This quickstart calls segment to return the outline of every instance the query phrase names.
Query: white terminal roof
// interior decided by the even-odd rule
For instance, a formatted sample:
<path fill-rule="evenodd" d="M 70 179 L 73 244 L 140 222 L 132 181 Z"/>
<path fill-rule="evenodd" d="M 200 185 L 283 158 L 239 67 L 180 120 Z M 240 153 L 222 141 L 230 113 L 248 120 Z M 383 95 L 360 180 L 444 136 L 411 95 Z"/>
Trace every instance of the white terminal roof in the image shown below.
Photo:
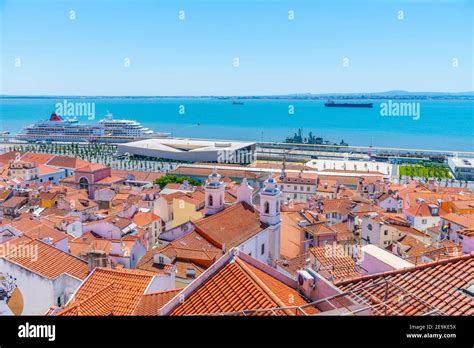
<path fill-rule="evenodd" d="M 450 157 L 448 161 L 452 162 L 456 168 L 474 168 L 474 158 L 470 158 L 454 157 Z"/>
<path fill-rule="evenodd" d="M 390 266 L 394 269 L 401 269 L 414 266 L 415 265 L 375 245 L 369 244 L 362 247 L 363 254 L 368 254 L 376 258 L 386 264 Z"/>
<path fill-rule="evenodd" d="M 149 139 L 126 143 L 124 145 L 132 147 L 155 150 L 158 150 L 170 152 L 198 152 L 205 151 L 238 150 L 248 146 L 251 146 L 255 144 L 254 142 L 228 141 L 226 140 L 222 141 L 216 140 L 200 140 L 181 138 L 158 138 L 156 139 Z"/>

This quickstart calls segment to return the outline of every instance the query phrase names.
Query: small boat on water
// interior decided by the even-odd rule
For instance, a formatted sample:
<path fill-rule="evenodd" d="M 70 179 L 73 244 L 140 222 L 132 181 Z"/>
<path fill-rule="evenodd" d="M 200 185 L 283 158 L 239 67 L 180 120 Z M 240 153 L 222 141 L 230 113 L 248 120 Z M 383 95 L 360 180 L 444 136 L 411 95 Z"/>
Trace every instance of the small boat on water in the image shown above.
<path fill-rule="evenodd" d="M 244 105 L 244 102 L 238 101 L 233 101 L 232 104 L 235 105 Z"/>
<path fill-rule="evenodd" d="M 373 107 L 373 103 L 349 103 L 339 102 L 337 103 L 331 100 L 326 103 L 325 102 L 325 107 L 343 107 L 362 108 L 371 108 Z"/>

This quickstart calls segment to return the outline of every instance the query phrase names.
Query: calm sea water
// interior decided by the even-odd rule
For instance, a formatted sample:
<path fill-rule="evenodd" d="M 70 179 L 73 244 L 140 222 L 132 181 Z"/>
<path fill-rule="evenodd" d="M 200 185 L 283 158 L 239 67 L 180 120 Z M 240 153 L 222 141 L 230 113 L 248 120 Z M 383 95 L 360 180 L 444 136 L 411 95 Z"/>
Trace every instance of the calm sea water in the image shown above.
<path fill-rule="evenodd" d="M 371 109 L 361 108 L 326 108 L 323 100 L 243 100 L 244 105 L 234 105 L 229 99 L 198 98 L 67 98 L 67 102 L 82 102 L 95 103 L 96 120 L 100 120 L 109 111 L 117 118 L 133 119 L 156 131 L 171 132 L 173 136 L 203 138 L 245 140 L 281 141 L 296 132 L 298 128 L 303 128 L 305 134 L 312 130 L 313 134 L 337 143 L 343 140 L 351 145 L 392 147 L 468 151 L 474 151 L 474 114 L 473 101 L 455 100 L 411 100 L 420 103 L 420 117 L 417 121 L 410 117 L 382 117 L 380 104 L 387 100 L 372 100 L 375 106 Z M 64 98 L 53 99 L 47 98 L 1 98 L 0 103 L 0 130 L 7 130 L 13 133 L 20 131 L 22 127 L 41 119 L 46 119 L 56 108 L 56 103 L 63 103 Z M 79 116 L 78 121 L 88 123 L 86 116 Z M 292 105 L 294 113 L 289 113 Z"/>

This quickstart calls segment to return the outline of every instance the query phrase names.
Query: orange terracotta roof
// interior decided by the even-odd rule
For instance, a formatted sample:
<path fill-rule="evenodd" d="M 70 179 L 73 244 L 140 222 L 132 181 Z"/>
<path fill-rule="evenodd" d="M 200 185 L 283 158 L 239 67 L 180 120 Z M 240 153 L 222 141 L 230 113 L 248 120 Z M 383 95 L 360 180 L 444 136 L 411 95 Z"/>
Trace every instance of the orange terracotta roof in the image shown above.
<path fill-rule="evenodd" d="M 83 284 L 79 288 L 72 299 L 65 308 L 57 315 L 131 315 L 144 294 L 147 288 L 155 275 L 154 273 L 128 269 L 118 269 L 96 268 Z"/>
<path fill-rule="evenodd" d="M 140 227 L 144 227 L 147 226 L 153 222 L 157 221 L 161 221 L 161 218 L 157 215 L 150 211 L 151 212 L 138 212 L 134 215 L 132 220 L 136 225 Z"/>
<path fill-rule="evenodd" d="M 336 237 L 338 242 L 341 241 L 346 241 L 351 240 L 355 238 L 354 234 L 349 230 L 347 226 L 347 222 L 341 222 L 331 226 L 332 229 L 336 231 Z"/>
<path fill-rule="evenodd" d="M 74 305 L 69 305 L 62 310 L 55 313 L 60 316 L 108 316 L 114 314 L 114 305 L 117 291 L 113 283 L 105 286 L 93 294 L 81 301 L 77 301 Z"/>
<path fill-rule="evenodd" d="M 64 170 L 60 169 L 59 169 L 48 166 L 49 165 L 38 164 L 37 166 L 39 175 L 44 175 L 61 172 Z"/>
<path fill-rule="evenodd" d="M 429 250 L 429 244 L 424 243 L 413 237 L 409 235 L 406 235 L 402 237 L 396 242 L 403 247 L 402 254 L 401 256 L 405 256 L 408 258 L 421 255 L 425 253 Z M 385 249 L 391 250 L 390 246 Z"/>
<path fill-rule="evenodd" d="M 338 197 L 341 198 L 350 198 L 356 195 L 356 191 L 347 188 L 343 188 L 338 191 Z"/>
<path fill-rule="evenodd" d="M 412 206 L 408 209 L 406 211 L 407 214 L 414 216 L 420 216 L 418 217 L 427 216 L 432 216 L 432 214 L 428 203 L 419 203 Z M 438 208 L 438 211 L 441 212 L 441 208 Z"/>
<path fill-rule="evenodd" d="M 277 265 L 285 270 L 292 275 L 295 276 L 297 275 L 297 271 L 304 268 L 309 265 L 310 259 L 309 252 L 305 252 L 305 253 L 299 255 L 295 257 L 284 260 L 277 260 L 276 263 Z"/>
<path fill-rule="evenodd" d="M 474 209 L 474 200 L 457 200 L 459 201 L 454 201 L 450 203 L 458 209 L 466 209 L 470 210 Z"/>
<path fill-rule="evenodd" d="M 317 223 L 308 225 L 308 226 L 304 228 L 304 230 L 314 236 L 319 235 L 333 234 L 334 236 L 337 232 L 323 222 L 319 222 Z"/>
<path fill-rule="evenodd" d="M 207 268 L 208 267 L 203 267 L 193 262 L 185 261 L 175 261 L 174 265 L 176 273 L 176 277 L 177 277 L 185 279 L 193 279 L 197 277 L 203 273 Z M 194 269 L 194 275 L 192 275 L 188 276 L 188 271 L 192 269 L 193 271 Z"/>
<path fill-rule="evenodd" d="M 313 173 L 299 172 L 300 173 L 292 172 L 286 172 L 284 178 L 280 175 L 276 175 L 275 178 L 278 183 L 295 184 L 297 184 L 316 185 L 317 179 L 317 174 Z"/>
<path fill-rule="evenodd" d="M 465 229 L 458 231 L 458 234 L 460 234 L 464 236 L 470 237 L 474 237 L 474 229 L 472 228 L 468 229 Z"/>
<path fill-rule="evenodd" d="M 177 183 L 170 183 L 166 184 L 163 188 L 163 189 L 167 188 L 165 189 L 179 190 L 181 186 L 181 184 Z"/>
<path fill-rule="evenodd" d="M 419 315 L 437 310 L 442 312 L 438 314 L 454 316 L 462 315 L 469 316 L 474 315 L 474 299 L 462 291 L 463 287 L 472 283 L 474 279 L 474 251 L 469 254 L 445 259 L 440 261 L 430 262 L 409 268 L 397 270 L 340 281 L 335 283 L 342 291 L 356 290 L 365 286 L 376 285 L 356 294 L 360 297 L 352 297 L 359 302 L 361 296 L 372 305 L 383 303 L 386 295 L 388 306 L 380 306 L 372 309 L 372 315 L 384 315 L 387 308 L 386 315 L 402 315 L 406 316 Z"/>
<path fill-rule="evenodd" d="M 69 245 L 70 253 L 78 257 L 82 257 L 87 253 L 91 251 L 103 251 L 107 257 L 110 251 L 112 241 L 95 236 L 93 232 L 87 232 L 81 236 L 69 241 Z"/>
<path fill-rule="evenodd" d="M 154 263 L 154 254 L 161 253 L 172 259 L 177 271 L 177 276 L 186 278 L 187 267 L 195 268 L 197 276 L 208 267 L 222 254 L 221 250 L 212 244 L 196 231 L 194 231 L 181 237 L 162 247 L 154 248 L 146 252 L 137 264 L 137 268 L 160 273 L 168 269 L 163 269 L 163 265 L 158 265 Z"/>
<path fill-rule="evenodd" d="M 95 163 L 89 163 L 83 167 L 78 168 L 77 167 L 76 172 L 93 172 L 98 171 L 109 167 L 107 166 Z"/>
<path fill-rule="evenodd" d="M 60 183 L 75 183 L 75 177 L 73 176 L 68 176 L 70 177 L 66 177 L 60 180 Z"/>
<path fill-rule="evenodd" d="M 175 199 L 178 198 L 185 196 L 185 193 L 178 191 L 179 192 L 174 192 L 170 194 L 162 194 L 161 197 L 163 197 L 166 201 L 171 202 Z"/>
<path fill-rule="evenodd" d="M 350 200 L 344 199 L 325 199 L 321 202 L 323 203 L 323 207 L 322 209 L 324 214 L 335 212 L 337 212 L 344 215 L 349 213 L 350 211 L 349 209 L 352 203 Z"/>
<path fill-rule="evenodd" d="M 51 200 L 55 198 L 59 193 L 60 192 L 54 191 L 50 192 L 42 192 L 39 194 L 39 198 L 42 199 L 47 200 Z"/>
<path fill-rule="evenodd" d="M 52 159 L 51 159 L 46 163 L 51 166 L 55 166 L 65 168 L 69 168 L 73 169 L 82 168 L 88 165 L 90 163 L 88 162 L 76 157 L 55 155 Z"/>
<path fill-rule="evenodd" d="M 329 180 L 334 180 L 338 182 L 338 184 L 357 186 L 359 181 L 359 177 L 357 176 L 345 176 L 325 175 L 320 175 L 318 176 L 320 181 Z M 333 171 L 331 170 L 326 170 L 329 171 Z"/>
<path fill-rule="evenodd" d="M 116 216 L 111 216 L 106 218 L 102 220 L 96 220 L 86 224 L 94 224 L 95 222 L 106 221 L 121 229 L 123 229 L 127 227 L 133 223 L 134 222 L 130 219 L 118 216 L 114 215 Z"/>
<path fill-rule="evenodd" d="M 63 274 L 68 274 L 81 280 L 87 277 L 88 271 L 88 266 L 86 262 L 67 253 L 60 250 L 55 247 L 36 239 L 31 239 L 22 244 L 28 249 L 24 250 L 33 250 L 37 251 L 37 255 L 34 257 L 24 255 L 17 253 L 4 256 L 6 259 L 20 265 L 28 270 L 53 280 Z"/>
<path fill-rule="evenodd" d="M 67 234 L 54 229 L 46 225 L 42 224 L 38 224 L 38 225 L 31 229 L 27 231 L 23 231 L 25 235 L 29 236 L 31 238 L 36 238 L 41 240 L 46 241 L 46 239 L 50 239 L 53 244 L 54 244 L 66 238 L 67 238 Z"/>
<path fill-rule="evenodd" d="M 176 199 L 181 200 L 197 206 L 199 205 L 203 205 L 205 201 L 205 197 L 203 192 L 199 191 L 196 191 L 192 193 L 188 193 L 184 195 L 181 195 Z M 225 202 L 228 202 L 227 198 Z"/>
<path fill-rule="evenodd" d="M 441 217 L 445 220 L 452 222 L 465 228 L 474 228 L 474 215 L 468 214 L 470 215 L 461 215 L 454 213 L 451 213 L 444 215 Z"/>
<path fill-rule="evenodd" d="M 222 211 L 211 216 L 200 219 L 195 222 L 196 228 L 199 232 L 215 243 L 221 245 L 225 244 L 226 250 L 239 245 L 268 227 L 268 226 L 260 221 L 260 214 L 256 209 L 245 202 L 240 202 L 226 208 Z"/>
<path fill-rule="evenodd" d="M 28 198 L 26 197 L 13 196 L 1 204 L 2 207 L 14 208 L 20 205 L 26 204 L 28 202 Z"/>
<path fill-rule="evenodd" d="M 163 306 L 180 292 L 180 289 L 175 289 L 173 290 L 160 292 L 144 295 L 141 298 L 138 304 L 133 313 L 133 315 L 142 316 L 149 316 L 158 315 L 160 310 Z"/>
<path fill-rule="evenodd" d="M 56 155 L 41 153 L 26 152 L 21 156 L 21 160 L 27 162 L 33 162 L 37 164 L 46 164 L 49 160 L 55 156 Z"/>
<path fill-rule="evenodd" d="M 356 270 L 355 260 L 345 252 L 344 248 L 340 245 L 326 245 L 324 246 L 319 246 L 310 248 L 310 255 L 318 262 L 315 266 L 315 270 L 327 278 L 334 280 L 354 277 L 360 275 Z"/>
<path fill-rule="evenodd" d="M 320 180 L 320 181 L 317 187 L 317 192 L 326 192 L 328 193 L 335 192 L 338 184 L 337 180 L 332 180 L 326 179 L 324 180 Z"/>
<path fill-rule="evenodd" d="M 245 261 L 239 256 L 233 256 L 220 268 L 188 295 L 169 313 L 173 316 L 190 315 L 209 315 L 223 313 L 237 312 L 248 310 L 278 308 L 289 306 L 300 306 L 308 303 L 295 288 L 290 286 L 266 272 L 264 265 L 257 267 Z M 253 313 L 257 315 L 295 315 L 295 311 L 277 309 L 273 312 L 269 311 Z M 312 307 L 306 307 L 304 311 L 311 315 L 320 312 Z"/>
<path fill-rule="evenodd" d="M 130 180 L 134 181 L 153 182 L 157 179 L 165 175 L 164 173 L 158 172 L 133 171 L 122 170 L 118 170 L 112 169 L 112 175 L 120 177 L 124 179 L 125 180 Z"/>
<path fill-rule="evenodd" d="M 9 196 L 12 192 L 12 190 L 0 190 L 0 200 L 3 200 Z"/>

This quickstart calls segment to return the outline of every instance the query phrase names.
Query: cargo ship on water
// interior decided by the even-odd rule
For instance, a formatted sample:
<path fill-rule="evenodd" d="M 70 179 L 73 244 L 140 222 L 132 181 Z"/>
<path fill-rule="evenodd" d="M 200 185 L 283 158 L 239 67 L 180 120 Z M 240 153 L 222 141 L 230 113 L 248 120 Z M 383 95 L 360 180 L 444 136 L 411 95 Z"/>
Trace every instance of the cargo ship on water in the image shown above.
<path fill-rule="evenodd" d="M 340 107 L 359 108 L 372 108 L 374 104 L 370 103 L 351 103 L 339 102 L 335 102 L 330 100 L 324 104 L 326 108 L 327 107 Z"/>
<path fill-rule="evenodd" d="M 95 123 L 80 123 L 74 118 L 72 119 L 68 118 L 64 119 L 59 115 L 52 113 L 49 119 L 40 121 L 26 127 L 17 135 L 17 139 L 32 142 L 50 142 L 54 141 L 69 142 L 127 142 L 132 140 L 169 137 L 171 133 L 157 133 L 143 126 L 134 120 L 114 119 L 112 114 L 108 113 L 105 118 Z"/>

